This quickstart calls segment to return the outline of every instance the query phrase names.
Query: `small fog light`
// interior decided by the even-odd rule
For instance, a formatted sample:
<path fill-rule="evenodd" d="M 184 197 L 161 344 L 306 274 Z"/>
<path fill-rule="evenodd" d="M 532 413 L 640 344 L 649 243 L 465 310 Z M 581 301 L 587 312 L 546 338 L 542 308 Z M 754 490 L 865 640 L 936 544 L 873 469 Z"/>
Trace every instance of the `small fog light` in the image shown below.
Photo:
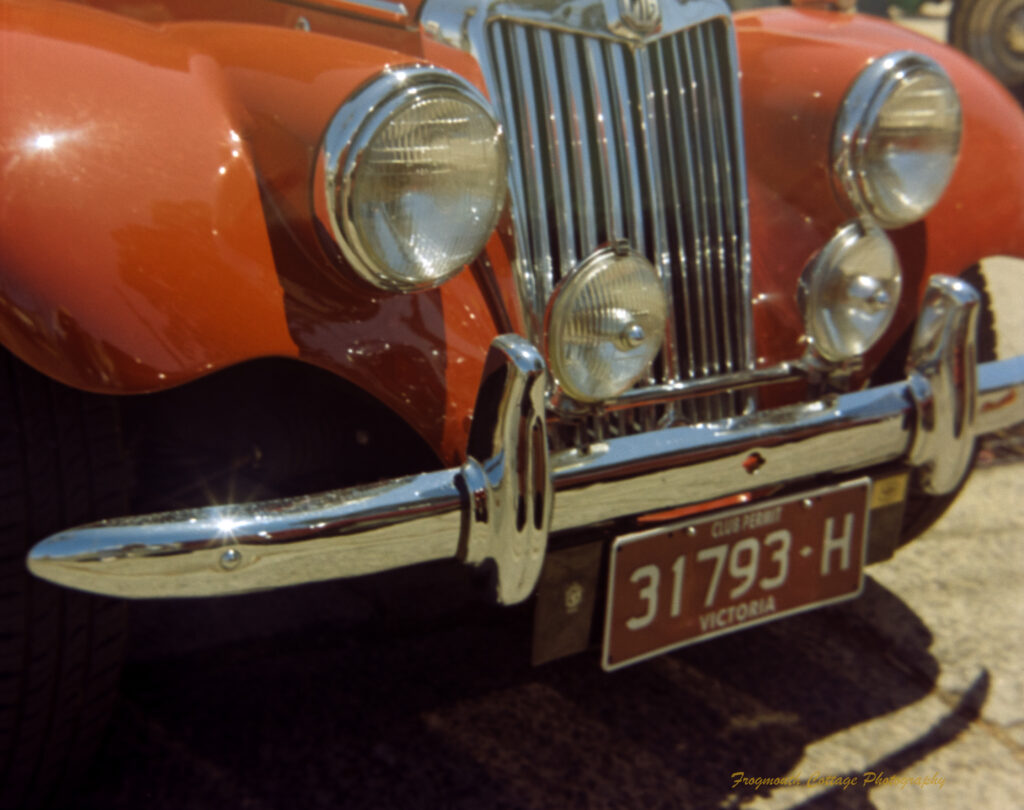
<path fill-rule="evenodd" d="M 830 361 L 839 362 L 863 355 L 883 335 L 893 318 L 901 291 L 901 271 L 896 253 L 889 239 L 880 228 L 856 222 L 843 227 L 812 261 L 801 279 L 799 295 L 809 339 L 821 356 Z"/>
<path fill-rule="evenodd" d="M 549 365 L 559 385 L 571 398 L 584 402 L 596 402 L 619 395 L 634 385 L 646 372 L 662 345 L 667 317 L 667 302 L 661 279 L 653 265 L 637 253 L 604 248 L 592 255 L 558 287 L 550 305 L 547 330 L 547 344 Z"/>

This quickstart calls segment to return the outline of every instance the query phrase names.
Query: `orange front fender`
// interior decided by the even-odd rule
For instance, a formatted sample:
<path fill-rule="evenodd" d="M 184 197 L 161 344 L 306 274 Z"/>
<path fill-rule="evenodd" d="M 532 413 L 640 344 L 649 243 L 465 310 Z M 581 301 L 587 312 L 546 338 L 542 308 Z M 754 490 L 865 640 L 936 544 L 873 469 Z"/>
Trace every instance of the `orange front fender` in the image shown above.
<path fill-rule="evenodd" d="M 5 60 L 0 145 L 3 185 L 0 194 L 0 341 L 47 374 L 73 386 L 100 392 L 154 391 L 252 356 L 298 354 L 285 320 L 282 287 L 275 272 L 253 163 L 245 137 L 246 115 L 232 101 L 217 65 L 207 56 L 190 51 L 147 26 L 74 6 L 5 3 L 0 20 L 0 48 Z"/>
<path fill-rule="evenodd" d="M 344 32 L 308 33 L 277 25 L 190 22 L 149 25 L 83 6 L 5 0 L 0 7 L 0 47 L 6 66 L 0 130 L 3 232 L 0 236 L 0 341 L 39 370 L 70 385 L 103 393 L 137 393 L 164 389 L 247 359 L 285 355 L 316 364 L 362 387 L 415 428 L 449 464 L 461 458 L 486 353 L 494 335 L 517 328 L 502 300 L 510 282 L 504 237 L 494 236 L 479 267 L 464 272 L 437 290 L 403 296 L 372 289 L 326 259 L 313 234 L 309 201 L 312 166 L 321 135 L 335 110 L 358 86 L 387 66 L 433 61 L 466 74 L 469 57 L 422 41 L 416 32 L 381 28 L 381 38 L 399 50 L 343 39 Z"/>
<path fill-rule="evenodd" d="M 836 228 L 855 215 L 836 192 L 831 173 L 830 147 L 837 112 L 846 91 L 868 61 L 895 51 L 912 50 L 931 56 L 947 70 L 961 97 L 964 124 L 960 161 L 942 200 L 922 222 L 890 233 L 901 256 L 905 277 L 904 291 L 893 327 L 866 360 L 868 369 L 891 349 L 896 339 L 915 317 L 928 278 L 936 274 L 956 275 L 982 258 L 995 255 L 1024 256 L 1024 113 L 1002 87 L 970 60 L 946 46 L 874 17 L 790 9 L 771 9 L 737 16 L 749 176 L 755 286 L 760 295 L 754 306 L 760 354 L 775 361 L 801 354 L 803 326 L 794 295 L 799 274 Z"/>

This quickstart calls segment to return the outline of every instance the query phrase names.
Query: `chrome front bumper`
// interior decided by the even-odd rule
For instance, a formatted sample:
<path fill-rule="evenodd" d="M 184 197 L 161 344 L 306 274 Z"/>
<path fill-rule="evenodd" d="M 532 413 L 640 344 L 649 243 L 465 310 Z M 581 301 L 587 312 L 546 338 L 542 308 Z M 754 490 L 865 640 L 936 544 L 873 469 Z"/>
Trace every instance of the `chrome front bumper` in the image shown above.
<path fill-rule="evenodd" d="M 758 488 L 797 482 L 825 473 L 848 473 L 900 459 L 919 469 L 924 488 L 935 495 L 953 491 L 967 470 L 975 437 L 1024 421 L 1024 356 L 976 366 L 977 293 L 958 279 L 933 278 L 914 337 L 905 381 L 709 424 L 674 428 L 610 440 L 581 451 L 549 458 L 544 423 L 545 367 L 534 346 L 516 336 L 500 336 L 492 346 L 474 418 L 467 463 L 460 467 L 302 498 L 120 518 L 66 530 L 39 542 L 28 555 L 29 570 L 46 580 L 79 589 L 128 598 L 223 595 L 378 572 L 451 557 L 477 566 L 491 560 L 497 573 L 497 600 L 511 604 L 527 598 L 536 586 L 550 533 L 710 500 Z"/>

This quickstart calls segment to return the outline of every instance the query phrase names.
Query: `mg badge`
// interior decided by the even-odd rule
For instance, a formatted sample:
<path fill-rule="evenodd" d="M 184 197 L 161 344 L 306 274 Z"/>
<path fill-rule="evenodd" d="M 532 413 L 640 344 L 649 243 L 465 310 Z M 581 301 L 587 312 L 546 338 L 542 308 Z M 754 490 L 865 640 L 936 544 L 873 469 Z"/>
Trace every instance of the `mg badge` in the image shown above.
<path fill-rule="evenodd" d="M 618 0 L 605 3 L 608 10 L 609 27 L 614 33 L 635 38 L 639 35 L 644 35 L 657 31 L 661 24 L 661 12 L 659 0 Z"/>

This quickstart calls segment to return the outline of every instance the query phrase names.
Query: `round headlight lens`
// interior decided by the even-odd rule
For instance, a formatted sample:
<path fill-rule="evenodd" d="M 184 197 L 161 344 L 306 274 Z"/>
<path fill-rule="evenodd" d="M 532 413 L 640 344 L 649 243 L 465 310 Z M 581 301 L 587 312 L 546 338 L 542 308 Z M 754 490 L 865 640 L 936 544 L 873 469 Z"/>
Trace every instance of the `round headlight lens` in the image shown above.
<path fill-rule="evenodd" d="M 596 402 L 619 395 L 634 385 L 645 373 L 661 347 L 666 326 L 667 306 L 664 288 L 655 268 L 639 254 L 632 252 L 618 253 L 609 248 L 596 252 L 558 287 L 550 305 L 547 335 L 549 365 L 559 385 L 573 399 L 583 402 Z"/>
<path fill-rule="evenodd" d="M 323 150 L 325 198 L 331 234 L 348 263 L 365 279 L 382 288 L 407 291 L 434 287 L 448 279 L 480 253 L 496 224 L 506 197 L 507 156 L 502 129 L 477 91 L 453 75 L 433 68 L 386 72 L 340 109 L 329 129 Z"/>
<path fill-rule="evenodd" d="M 837 362 L 863 355 L 883 334 L 891 322 L 899 301 L 902 282 L 899 262 L 892 244 L 884 232 L 873 226 L 866 227 L 858 222 L 843 227 L 818 255 L 805 272 L 801 281 L 800 296 L 808 337 L 821 356 L 830 361 Z"/>
<path fill-rule="evenodd" d="M 959 97 L 945 71 L 931 58 L 908 52 L 891 54 L 876 60 L 859 75 L 845 98 L 837 124 L 833 145 L 833 161 L 838 182 L 855 210 L 873 217 L 884 227 L 900 227 L 922 218 L 938 201 L 948 185 L 958 159 L 962 124 Z"/>

